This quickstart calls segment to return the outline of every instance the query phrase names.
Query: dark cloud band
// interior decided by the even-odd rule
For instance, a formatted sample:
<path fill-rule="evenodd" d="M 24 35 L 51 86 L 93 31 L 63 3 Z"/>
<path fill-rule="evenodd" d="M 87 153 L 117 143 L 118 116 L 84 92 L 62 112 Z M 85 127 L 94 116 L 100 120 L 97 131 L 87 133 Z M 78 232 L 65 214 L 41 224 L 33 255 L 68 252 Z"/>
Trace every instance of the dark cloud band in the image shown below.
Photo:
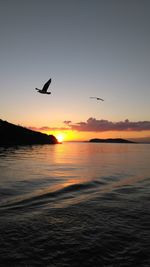
<path fill-rule="evenodd" d="M 52 127 L 44 126 L 39 128 L 33 127 L 27 127 L 29 128 L 36 131 L 63 131 L 72 130 L 88 132 L 97 132 L 116 131 L 138 131 L 136 132 L 142 131 L 146 131 L 150 130 L 150 121 L 142 121 L 132 122 L 127 119 L 123 121 L 115 122 L 110 121 L 101 119 L 102 120 L 98 120 L 94 118 L 90 118 L 85 122 L 81 122 L 73 123 L 70 121 L 64 121 L 64 125 L 65 123 L 66 127 Z"/>
<path fill-rule="evenodd" d="M 90 118 L 85 122 L 79 122 L 75 124 L 71 124 L 69 125 L 72 130 L 83 131 L 92 132 L 96 132 L 115 131 L 145 131 L 150 130 L 150 121 L 145 121 L 131 122 L 127 119 L 124 121 L 114 122 L 106 120 L 100 119 L 102 120 L 98 120 L 94 118 Z"/>

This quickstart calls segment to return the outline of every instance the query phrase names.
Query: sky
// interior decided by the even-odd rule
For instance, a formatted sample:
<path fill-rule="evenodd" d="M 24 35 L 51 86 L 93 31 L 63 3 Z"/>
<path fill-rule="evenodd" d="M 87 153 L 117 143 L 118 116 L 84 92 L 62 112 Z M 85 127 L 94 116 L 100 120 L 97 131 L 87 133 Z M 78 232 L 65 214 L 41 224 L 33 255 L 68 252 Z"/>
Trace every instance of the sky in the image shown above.
<path fill-rule="evenodd" d="M 86 140 L 97 137 L 102 138 L 118 137 L 125 138 L 150 138 L 150 35 L 150 0 L 25 0 L 0 0 L 0 37 L 1 41 L 0 48 L 1 69 L 0 76 L 0 118 L 9 122 L 51 134 L 63 136 L 64 140 Z M 38 93 L 34 87 L 41 88 L 49 78 L 53 78 L 49 89 L 52 95 L 43 95 Z M 98 101 L 90 96 L 102 97 L 104 101 Z"/>

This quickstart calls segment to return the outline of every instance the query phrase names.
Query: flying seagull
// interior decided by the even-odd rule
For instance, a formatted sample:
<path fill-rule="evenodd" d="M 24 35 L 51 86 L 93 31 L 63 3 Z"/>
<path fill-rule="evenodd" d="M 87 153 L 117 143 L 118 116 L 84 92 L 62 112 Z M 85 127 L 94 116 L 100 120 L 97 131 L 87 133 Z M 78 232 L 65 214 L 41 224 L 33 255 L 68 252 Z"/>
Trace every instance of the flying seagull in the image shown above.
<path fill-rule="evenodd" d="M 97 100 L 105 101 L 104 100 L 104 99 L 97 97 L 89 97 Z"/>
<path fill-rule="evenodd" d="M 51 92 L 47 92 L 49 86 L 51 82 L 51 77 L 44 85 L 42 89 L 35 88 L 39 93 L 46 94 L 51 94 Z"/>

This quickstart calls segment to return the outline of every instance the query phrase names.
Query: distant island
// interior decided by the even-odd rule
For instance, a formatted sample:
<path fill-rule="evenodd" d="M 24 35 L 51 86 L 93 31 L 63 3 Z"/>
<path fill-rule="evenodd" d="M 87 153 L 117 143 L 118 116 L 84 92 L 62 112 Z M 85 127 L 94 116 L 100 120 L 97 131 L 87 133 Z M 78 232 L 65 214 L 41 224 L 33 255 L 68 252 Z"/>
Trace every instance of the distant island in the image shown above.
<path fill-rule="evenodd" d="M 38 132 L 10 123 L 6 121 L 0 120 L 0 146 L 6 146 L 25 145 L 46 144 L 57 144 L 59 143 L 55 136 L 51 135 L 49 135 Z"/>
<path fill-rule="evenodd" d="M 113 138 L 103 139 L 95 138 L 90 140 L 89 141 L 89 142 L 98 143 L 135 143 L 135 142 L 124 139 L 118 138 L 111 139 Z"/>

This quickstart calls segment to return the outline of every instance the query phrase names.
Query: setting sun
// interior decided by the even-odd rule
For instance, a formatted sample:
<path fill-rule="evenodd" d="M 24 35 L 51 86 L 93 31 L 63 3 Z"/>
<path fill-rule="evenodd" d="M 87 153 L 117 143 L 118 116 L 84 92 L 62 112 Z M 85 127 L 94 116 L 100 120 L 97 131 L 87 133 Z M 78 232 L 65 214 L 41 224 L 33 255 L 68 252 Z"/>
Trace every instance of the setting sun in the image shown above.
<path fill-rule="evenodd" d="M 60 143 L 64 141 L 64 134 L 60 134 L 62 133 L 58 134 L 57 133 L 56 137 L 58 141 L 59 143 L 60 141 Z"/>

